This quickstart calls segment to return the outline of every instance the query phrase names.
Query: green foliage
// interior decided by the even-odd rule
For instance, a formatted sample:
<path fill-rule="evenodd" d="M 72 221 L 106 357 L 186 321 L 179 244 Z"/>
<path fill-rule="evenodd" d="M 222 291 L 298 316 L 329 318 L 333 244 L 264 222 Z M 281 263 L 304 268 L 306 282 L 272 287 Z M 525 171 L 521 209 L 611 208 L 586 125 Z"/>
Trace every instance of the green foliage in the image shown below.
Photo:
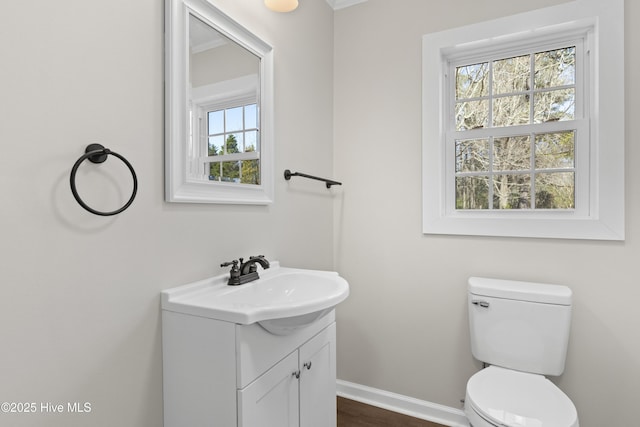
<path fill-rule="evenodd" d="M 242 177 L 241 182 L 243 183 L 260 185 L 260 181 L 259 160 L 246 160 L 241 162 L 242 164 Z M 246 149 L 246 152 L 251 152 L 255 151 L 255 147 L 251 146 Z"/>
<path fill-rule="evenodd" d="M 210 179 L 220 181 L 259 185 L 260 181 L 259 160 L 239 160 L 235 161 L 227 161 L 210 163 Z M 214 145 L 210 145 L 209 150 L 209 155 L 213 156 L 236 153 L 240 152 L 235 134 L 229 134 L 225 142 L 225 145 L 218 150 Z M 256 147 L 250 146 L 245 148 L 245 152 L 254 152 Z"/>

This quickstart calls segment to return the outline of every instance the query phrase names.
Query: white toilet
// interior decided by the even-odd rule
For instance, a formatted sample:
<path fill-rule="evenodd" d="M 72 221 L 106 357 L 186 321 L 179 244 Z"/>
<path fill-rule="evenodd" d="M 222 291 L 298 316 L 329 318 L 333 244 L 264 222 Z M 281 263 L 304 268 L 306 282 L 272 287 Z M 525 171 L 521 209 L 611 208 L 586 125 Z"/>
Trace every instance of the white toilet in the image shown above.
<path fill-rule="evenodd" d="M 579 427 L 577 412 L 571 400 L 544 375 L 559 376 L 564 370 L 571 318 L 572 291 L 564 286 L 472 277 L 468 281 L 468 307 L 472 353 L 475 358 L 490 365 L 472 376 L 467 383 L 465 403 L 465 413 L 472 427 Z"/>

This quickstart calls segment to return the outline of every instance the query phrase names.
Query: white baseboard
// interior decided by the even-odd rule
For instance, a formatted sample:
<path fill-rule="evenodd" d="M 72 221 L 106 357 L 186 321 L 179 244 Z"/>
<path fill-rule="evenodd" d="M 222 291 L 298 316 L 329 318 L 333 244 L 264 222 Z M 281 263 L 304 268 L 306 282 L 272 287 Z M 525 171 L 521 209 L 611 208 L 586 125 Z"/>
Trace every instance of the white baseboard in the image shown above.
<path fill-rule="evenodd" d="M 469 427 L 469 424 L 463 411 L 461 410 L 438 404 L 366 386 L 341 380 L 337 380 L 337 395 L 346 398 L 406 415 L 417 418 L 452 427 Z"/>

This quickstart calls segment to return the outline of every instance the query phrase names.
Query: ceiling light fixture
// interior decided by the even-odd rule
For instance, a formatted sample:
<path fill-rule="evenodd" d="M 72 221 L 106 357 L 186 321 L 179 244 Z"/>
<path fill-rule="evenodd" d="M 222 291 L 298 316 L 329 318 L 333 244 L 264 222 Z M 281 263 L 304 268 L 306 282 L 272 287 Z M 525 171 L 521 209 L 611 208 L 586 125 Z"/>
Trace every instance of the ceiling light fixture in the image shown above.
<path fill-rule="evenodd" d="M 298 7 L 298 0 L 265 0 L 264 2 L 267 8 L 273 11 L 278 12 L 290 12 L 294 10 Z"/>

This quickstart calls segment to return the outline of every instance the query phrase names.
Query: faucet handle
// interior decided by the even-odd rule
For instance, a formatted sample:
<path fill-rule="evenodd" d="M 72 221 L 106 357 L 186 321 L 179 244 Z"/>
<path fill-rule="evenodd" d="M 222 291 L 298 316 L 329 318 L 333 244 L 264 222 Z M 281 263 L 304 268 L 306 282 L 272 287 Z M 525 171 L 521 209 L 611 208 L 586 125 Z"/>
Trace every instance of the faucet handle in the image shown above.
<path fill-rule="evenodd" d="M 237 260 L 232 260 L 232 261 L 220 263 L 220 267 L 226 267 L 232 265 L 231 273 L 232 271 L 232 273 L 238 271 L 239 271 L 238 266 L 239 261 Z"/>
<path fill-rule="evenodd" d="M 226 267 L 232 265 L 229 276 L 228 285 L 237 285 L 241 284 L 240 278 L 241 274 L 240 269 L 238 266 L 239 262 L 242 262 L 242 258 L 240 258 L 240 261 L 234 260 L 220 264 L 221 267 Z"/>

